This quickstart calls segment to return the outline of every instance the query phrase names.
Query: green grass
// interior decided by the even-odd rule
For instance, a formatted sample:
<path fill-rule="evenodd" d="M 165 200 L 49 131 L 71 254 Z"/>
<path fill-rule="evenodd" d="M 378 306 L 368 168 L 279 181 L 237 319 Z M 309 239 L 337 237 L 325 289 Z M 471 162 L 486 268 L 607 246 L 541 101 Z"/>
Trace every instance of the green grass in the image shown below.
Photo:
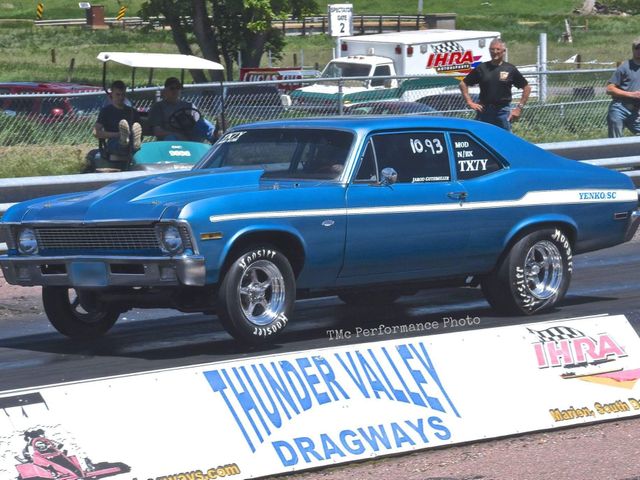
<path fill-rule="evenodd" d="M 84 159 L 89 150 L 96 148 L 95 145 L 77 145 L 73 146 L 55 145 L 48 146 L 32 146 L 0 147 L 0 157 L 2 161 L 0 167 L 0 178 L 7 178 L 52 175 L 63 175 L 81 172 L 85 163 Z"/>

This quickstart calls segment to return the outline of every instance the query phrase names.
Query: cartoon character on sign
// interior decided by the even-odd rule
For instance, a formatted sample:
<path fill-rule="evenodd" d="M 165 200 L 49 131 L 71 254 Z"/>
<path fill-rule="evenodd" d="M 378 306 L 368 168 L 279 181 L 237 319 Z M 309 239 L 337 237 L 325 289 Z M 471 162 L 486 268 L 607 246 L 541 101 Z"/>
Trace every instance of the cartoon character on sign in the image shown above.
<path fill-rule="evenodd" d="M 75 455 L 69 455 L 66 450 L 62 450 L 63 445 L 46 438 L 43 429 L 38 429 L 25 432 L 23 438 L 27 442 L 22 452 L 22 457 L 15 456 L 19 463 L 16 467 L 18 471 L 18 480 L 69 480 L 96 479 L 130 472 L 130 467 L 123 463 L 113 463 L 103 462 L 94 464 L 89 458 L 85 458 L 86 469 Z"/>

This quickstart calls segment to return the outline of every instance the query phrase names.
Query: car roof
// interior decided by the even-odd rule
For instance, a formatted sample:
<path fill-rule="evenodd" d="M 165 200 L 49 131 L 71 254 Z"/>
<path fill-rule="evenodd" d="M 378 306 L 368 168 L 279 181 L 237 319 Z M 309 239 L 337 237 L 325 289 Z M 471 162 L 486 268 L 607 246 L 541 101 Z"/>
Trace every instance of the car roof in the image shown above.
<path fill-rule="evenodd" d="M 415 116 L 375 115 L 373 116 L 340 116 L 275 120 L 254 123 L 243 125 L 252 128 L 338 128 L 369 131 L 373 130 L 395 128 L 424 128 L 470 130 L 480 133 L 485 130 L 495 133 L 499 129 L 491 125 L 473 120 L 449 117 L 431 116 Z"/>
<path fill-rule="evenodd" d="M 347 115 L 342 116 L 273 120 L 235 126 L 228 131 L 237 131 L 246 128 L 280 128 L 284 129 L 301 128 L 336 129 L 350 130 L 359 135 L 366 135 L 373 132 L 409 129 L 419 129 L 450 130 L 470 133 L 505 158 L 520 165 L 539 166 L 541 159 L 561 158 L 536 146 L 505 130 L 490 124 L 468 119 L 427 115 Z"/>

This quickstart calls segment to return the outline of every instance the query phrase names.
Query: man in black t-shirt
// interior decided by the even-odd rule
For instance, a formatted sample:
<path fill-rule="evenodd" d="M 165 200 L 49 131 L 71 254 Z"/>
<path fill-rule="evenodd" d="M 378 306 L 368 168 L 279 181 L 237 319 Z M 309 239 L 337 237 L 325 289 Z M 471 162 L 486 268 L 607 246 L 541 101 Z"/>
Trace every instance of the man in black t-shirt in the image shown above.
<path fill-rule="evenodd" d="M 126 104 L 126 87 L 123 81 L 117 80 L 112 83 L 110 90 L 110 104 L 100 110 L 97 121 L 94 127 L 94 136 L 99 139 L 105 139 L 108 153 L 121 157 L 120 160 L 124 160 L 140 148 L 142 130 L 140 123 L 140 116 L 137 110 Z"/>
<path fill-rule="evenodd" d="M 520 117 L 531 92 L 531 87 L 515 66 L 504 61 L 506 45 L 501 39 L 494 39 L 489 46 L 491 61 L 481 63 L 460 82 L 460 89 L 467 105 L 476 112 L 476 119 L 484 122 L 493 124 L 509 131 L 511 130 L 511 122 L 515 121 Z M 513 86 L 523 90 L 519 104 L 512 110 L 510 105 L 512 100 L 511 90 Z M 480 85 L 480 95 L 478 104 L 470 98 L 468 86 Z"/>

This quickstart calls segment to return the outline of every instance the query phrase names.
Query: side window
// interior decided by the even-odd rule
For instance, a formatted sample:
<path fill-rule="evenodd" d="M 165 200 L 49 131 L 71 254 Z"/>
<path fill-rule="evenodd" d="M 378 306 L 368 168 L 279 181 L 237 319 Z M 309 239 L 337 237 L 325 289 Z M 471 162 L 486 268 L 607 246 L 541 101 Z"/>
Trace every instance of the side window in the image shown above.
<path fill-rule="evenodd" d="M 377 135 L 374 139 L 375 151 L 379 170 L 389 167 L 393 168 L 398 174 L 398 183 L 422 183 L 444 181 L 450 181 L 450 174 L 449 159 L 444 133 L 428 132 L 412 132 L 410 133 L 400 133 Z"/>
<path fill-rule="evenodd" d="M 468 180 L 492 173 L 501 169 L 502 165 L 494 156 L 467 134 L 457 134 L 451 134 L 455 159 L 457 178 L 460 180 Z"/>
<path fill-rule="evenodd" d="M 391 75 L 390 67 L 387 65 L 382 65 L 384 66 L 379 66 L 375 68 L 373 76 L 376 77 L 382 77 Z M 371 82 L 372 87 L 380 86 L 384 86 L 385 82 L 385 78 L 374 78 Z"/>
<path fill-rule="evenodd" d="M 371 139 L 367 145 L 365 152 L 362 158 L 361 164 L 355 179 L 356 182 L 366 182 L 377 181 L 377 171 L 373 146 Z"/>

